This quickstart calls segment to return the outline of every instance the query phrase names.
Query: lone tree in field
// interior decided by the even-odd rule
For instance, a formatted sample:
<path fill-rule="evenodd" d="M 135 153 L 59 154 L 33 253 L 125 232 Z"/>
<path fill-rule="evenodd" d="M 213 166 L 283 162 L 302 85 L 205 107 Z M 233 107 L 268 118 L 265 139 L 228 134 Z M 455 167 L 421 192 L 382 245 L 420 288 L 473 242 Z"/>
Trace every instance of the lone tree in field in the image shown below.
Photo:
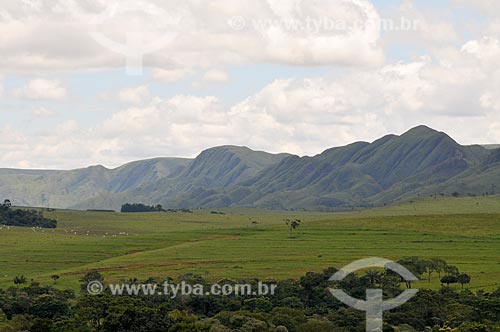
<path fill-rule="evenodd" d="M 284 220 L 289 229 L 289 237 L 291 238 L 293 237 L 292 232 L 293 234 L 293 230 L 297 229 L 300 225 L 301 224 L 301 220 L 297 219 L 294 220 L 286 219 Z"/>
<path fill-rule="evenodd" d="M 442 276 L 441 281 L 440 279 L 441 284 L 446 284 L 449 288 L 450 284 L 454 284 L 458 282 L 457 277 L 458 276 L 452 275 L 447 275 L 443 277 Z"/>
<path fill-rule="evenodd" d="M 436 271 L 438 274 L 438 278 L 441 279 L 441 273 L 445 271 L 445 269 L 447 266 L 448 265 L 445 260 L 438 258 L 432 258 L 431 260 L 432 264 L 435 269 L 435 273 Z"/>
<path fill-rule="evenodd" d="M 22 284 L 25 284 L 27 281 L 26 277 L 23 275 L 19 276 L 16 276 L 13 281 L 16 286 L 18 286 Z"/>
<path fill-rule="evenodd" d="M 54 281 L 54 285 L 60 278 L 60 276 L 58 275 L 52 275 L 51 277 Z"/>
<path fill-rule="evenodd" d="M 425 267 L 427 275 L 427 278 L 428 282 L 431 282 L 431 276 L 434 272 L 438 273 L 440 279 L 441 277 L 441 273 L 446 265 L 447 265 L 445 261 L 444 260 L 436 259 L 432 259 L 430 260 L 426 260 L 425 263 Z"/>
<path fill-rule="evenodd" d="M 471 277 L 469 275 L 465 274 L 461 274 L 456 277 L 457 281 L 457 282 L 461 284 L 462 289 L 464 288 L 464 284 L 469 284 L 471 281 Z"/>
<path fill-rule="evenodd" d="M 459 269 L 455 266 L 451 265 L 447 265 L 446 267 L 445 265 L 444 272 L 445 272 L 447 276 L 452 276 L 456 277 L 460 274 Z"/>

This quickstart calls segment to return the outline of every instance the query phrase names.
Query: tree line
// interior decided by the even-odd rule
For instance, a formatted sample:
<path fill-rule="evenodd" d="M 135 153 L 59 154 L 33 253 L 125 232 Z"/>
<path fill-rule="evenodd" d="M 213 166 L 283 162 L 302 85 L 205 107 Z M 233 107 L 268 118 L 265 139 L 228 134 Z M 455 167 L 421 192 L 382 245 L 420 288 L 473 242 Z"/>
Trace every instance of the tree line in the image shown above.
<path fill-rule="evenodd" d="M 192 213 L 192 210 L 188 209 L 164 209 L 162 205 L 161 204 L 155 205 L 151 205 L 151 206 L 140 203 L 127 203 L 123 205 L 122 204 L 121 211 L 123 213 L 138 213 L 161 212 L 177 212 Z"/>
<path fill-rule="evenodd" d="M 471 278 L 468 274 L 462 273 L 459 270 L 456 266 L 448 264 L 445 260 L 439 258 L 425 259 L 421 259 L 417 257 L 408 257 L 397 262 L 408 269 L 415 275 L 421 278 L 425 278 L 430 283 L 433 275 L 437 275 L 441 283 L 450 286 L 450 284 L 461 284 L 462 288 L 471 282 Z"/>
<path fill-rule="evenodd" d="M 345 306 L 329 293 L 328 287 L 337 287 L 347 290 L 352 296 L 363 299 L 367 288 L 382 287 L 386 298 L 393 298 L 402 292 L 401 286 L 405 287 L 399 276 L 388 272 L 369 271 L 359 275 L 352 274 L 339 283 L 333 284 L 328 280 L 338 269 L 330 268 L 318 273 L 309 272 L 299 279 L 276 281 L 277 287 L 275 295 L 270 297 L 248 296 L 185 296 L 173 299 L 167 296 L 111 296 L 109 290 L 96 297 L 85 293 L 89 281 L 105 280 L 98 271 L 91 271 L 81 278 L 83 292 L 77 296 L 74 292 L 59 290 L 33 282 L 26 287 L 12 287 L 4 291 L 0 290 L 0 331 L 55 332 L 260 332 L 356 332 L 365 330 L 365 318 L 364 313 Z M 422 290 L 410 301 L 397 309 L 384 313 L 384 331 L 424 331 L 435 332 L 449 329 L 458 332 L 500 332 L 500 289 L 493 292 L 462 290 L 444 286 L 439 290 Z M 169 279 L 170 283 L 184 281 L 190 284 L 210 285 L 201 275 L 188 274 L 175 279 Z M 258 279 L 235 281 L 221 279 L 220 284 L 235 283 L 258 284 Z M 164 280 L 150 279 L 140 283 L 157 283 L 160 288 Z M 408 258 L 407 262 L 417 263 L 413 270 L 420 264 L 419 258 Z M 137 279 L 125 282 L 131 284 L 138 284 Z"/>
<path fill-rule="evenodd" d="M 149 206 L 141 203 L 137 203 L 129 204 L 131 203 L 127 203 L 123 205 L 122 204 L 121 211 L 122 213 L 126 213 L 137 212 L 135 213 L 142 212 L 163 212 L 165 211 L 162 206 L 163 205 Z"/>

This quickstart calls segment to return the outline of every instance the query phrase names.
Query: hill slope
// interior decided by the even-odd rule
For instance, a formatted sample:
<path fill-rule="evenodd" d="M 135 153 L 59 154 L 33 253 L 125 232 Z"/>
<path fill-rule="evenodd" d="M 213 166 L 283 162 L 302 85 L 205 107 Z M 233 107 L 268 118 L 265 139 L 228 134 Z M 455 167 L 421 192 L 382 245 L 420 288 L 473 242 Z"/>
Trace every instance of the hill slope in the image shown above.
<path fill-rule="evenodd" d="M 162 158 L 133 162 L 115 169 L 109 169 L 99 166 L 67 171 L 40 171 L 0 169 L 0 197 L 8 197 L 18 205 L 86 209 L 118 209 L 123 203 L 141 201 L 152 204 L 163 200 L 167 195 L 183 193 L 195 187 L 212 188 L 228 186 L 251 177 L 260 171 L 290 155 L 274 155 L 263 152 L 256 152 L 244 147 L 224 146 L 203 151 L 196 159 Z"/>
<path fill-rule="evenodd" d="M 300 158 L 295 156 L 287 158 L 280 163 L 267 169 L 256 176 L 227 191 L 219 191 L 204 199 L 200 206 L 251 206 L 286 209 L 301 208 L 333 208 L 359 206 L 370 206 L 374 204 L 385 204 L 406 196 L 416 197 L 424 188 L 430 188 L 438 184 L 444 183 L 465 172 L 480 166 L 483 161 L 487 159 L 491 152 L 479 146 L 461 146 L 444 133 L 420 126 L 400 136 L 391 135 L 386 136 L 372 143 L 360 142 L 343 147 L 330 149 L 317 156 Z M 184 196 L 180 201 L 193 205 L 197 202 L 197 196 Z M 478 187 L 473 193 L 481 194 L 484 187 Z M 458 189 L 449 187 L 452 192 Z"/>
<path fill-rule="evenodd" d="M 185 204 L 179 204 L 175 201 L 178 197 L 187 194 L 198 195 L 198 202 L 193 206 L 200 206 L 204 195 L 209 195 L 215 193 L 216 188 L 226 188 L 252 177 L 271 166 L 282 161 L 289 154 L 280 154 L 276 155 L 251 150 L 245 147 L 222 146 L 203 151 L 199 156 L 192 160 L 178 173 L 174 176 L 163 177 L 155 181 L 142 182 L 142 185 L 120 193 L 105 193 L 75 205 L 74 208 L 103 208 L 111 206 L 117 210 L 124 202 L 145 202 L 149 204 L 161 203 L 166 206 L 179 207 L 192 207 Z"/>
<path fill-rule="evenodd" d="M 135 162 L 112 170 L 99 166 L 69 171 L 46 171 L 0 170 L 0 197 L 7 197 L 19 205 L 44 206 L 87 209 L 117 209 L 125 202 L 140 202 L 148 204 L 162 204 L 169 207 L 255 207 L 279 209 L 340 209 L 381 205 L 404 199 L 457 192 L 463 195 L 497 194 L 500 178 L 500 149 L 490 149 L 480 146 L 462 146 L 446 134 L 424 126 L 419 126 L 399 136 L 388 135 L 372 143 L 360 142 L 327 150 L 321 154 L 313 157 L 300 157 L 287 154 L 276 155 L 254 151 L 244 147 L 224 146 L 206 150 L 194 159 L 161 158 Z"/>

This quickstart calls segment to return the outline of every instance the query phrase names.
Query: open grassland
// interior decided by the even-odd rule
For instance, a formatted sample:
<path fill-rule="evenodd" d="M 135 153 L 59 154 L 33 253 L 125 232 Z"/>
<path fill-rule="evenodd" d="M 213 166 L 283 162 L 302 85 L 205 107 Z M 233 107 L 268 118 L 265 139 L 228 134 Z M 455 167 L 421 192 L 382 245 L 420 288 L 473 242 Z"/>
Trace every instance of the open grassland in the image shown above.
<path fill-rule="evenodd" d="M 377 256 L 397 260 L 411 255 L 425 258 L 440 257 L 472 276 L 471 289 L 490 289 L 500 287 L 500 197 L 475 198 L 430 198 L 390 207 L 345 213 L 330 213 L 286 212 L 227 209 L 224 215 L 212 214 L 208 211 L 198 211 L 194 213 L 163 213 L 129 214 L 73 211 L 57 211 L 45 214 L 60 221 L 56 230 L 45 230 L 4 226 L 0 230 L 0 287 L 10 287 L 16 274 L 47 284 L 54 284 L 50 277 L 55 274 L 61 276 L 56 287 L 78 289 L 80 279 L 88 270 L 97 269 L 103 274 L 107 282 L 137 278 L 142 281 L 150 277 L 164 278 L 189 273 L 199 273 L 209 279 L 257 277 L 263 279 L 296 278 L 309 271 L 320 271 L 330 266 L 339 268 L 355 259 Z M 299 218 L 303 223 L 290 239 L 283 218 Z M 432 283 L 420 282 L 418 287 L 439 288 L 438 276 L 433 276 Z"/>

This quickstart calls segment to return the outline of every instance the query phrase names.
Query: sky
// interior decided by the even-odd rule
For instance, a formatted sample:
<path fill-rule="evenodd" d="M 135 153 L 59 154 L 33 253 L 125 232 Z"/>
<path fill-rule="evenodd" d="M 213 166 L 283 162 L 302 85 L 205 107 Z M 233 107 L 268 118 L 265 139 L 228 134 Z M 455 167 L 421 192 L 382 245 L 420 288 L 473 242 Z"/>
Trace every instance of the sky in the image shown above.
<path fill-rule="evenodd" d="M 97 164 L 112 168 L 131 161 L 156 157 L 194 157 L 207 148 L 223 145 L 238 145 L 275 153 L 286 152 L 302 155 L 315 155 L 329 148 L 359 141 L 372 141 L 387 134 L 401 134 L 413 127 L 423 124 L 447 133 L 462 144 L 500 144 L 500 2 L 493 0 L 214 0 L 1 0 L 0 11 L 0 168 L 73 169 Z"/>

